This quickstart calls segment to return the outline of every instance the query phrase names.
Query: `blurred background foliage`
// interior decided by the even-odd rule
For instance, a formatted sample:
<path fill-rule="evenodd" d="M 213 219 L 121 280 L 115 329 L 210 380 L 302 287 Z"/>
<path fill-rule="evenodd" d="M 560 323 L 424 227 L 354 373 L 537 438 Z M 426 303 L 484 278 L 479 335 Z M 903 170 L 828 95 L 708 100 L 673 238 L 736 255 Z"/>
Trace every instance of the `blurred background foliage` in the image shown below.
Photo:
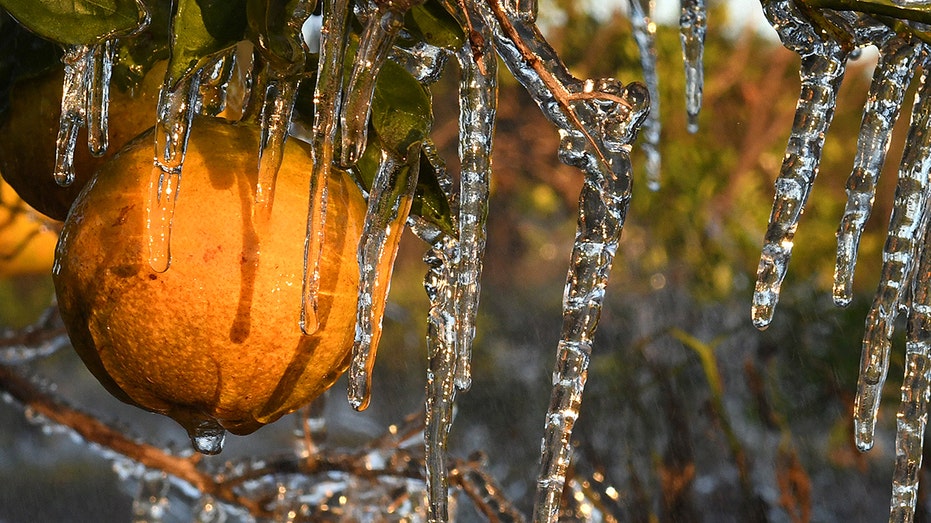
<path fill-rule="evenodd" d="M 657 31 L 662 120 L 662 189 L 647 191 L 642 153 L 634 148 L 635 193 L 612 276 L 575 439 L 577 488 L 600 494 L 608 521 L 796 521 L 883 520 L 886 516 L 901 355 L 895 351 L 876 449 L 864 455 L 853 448 L 851 413 L 864 319 L 877 281 L 896 173 L 885 171 L 860 249 L 855 300 L 847 310 L 833 309 L 830 297 L 837 227 L 846 199 L 844 188 L 852 163 L 861 113 L 873 64 L 870 53 L 850 65 L 824 151 L 820 173 L 797 235 L 794 255 L 774 324 L 763 334 L 753 329 L 749 317 L 750 295 L 773 192 L 798 97 L 798 58 L 758 27 L 732 28 L 728 6 L 712 2 L 706 43 L 704 99 L 698 134 L 686 132 L 679 28 L 661 24 Z M 488 239 L 472 390 L 461 395 L 450 449 L 457 455 L 485 452 L 491 471 L 519 507 L 529 511 L 560 318 L 560 303 L 574 230 L 581 173 L 557 162 L 558 135 L 515 80 L 502 73 Z M 419 407 L 424 381 L 423 245 L 409 234 L 401 248 L 376 372 L 373 407 L 363 415 L 349 411 L 341 381 L 329 395 L 330 445 L 351 445 Z M 107 462 L 68 442 L 45 438 L 14 407 L 2 406 L 4 445 L 0 446 L 0 473 L 28 486 L 0 490 L 0 521 L 32 521 L 47 495 L 30 504 L 22 492 L 86 483 L 68 475 L 78 461 L 93 471 L 96 507 L 78 507 L 87 520 L 129 519 L 130 498 L 106 472 Z M 624 13 L 600 20 L 571 0 L 554 0 L 542 9 L 548 38 L 579 78 L 614 76 L 625 82 L 640 79 L 639 57 Z M 33 369 L 88 397 L 104 419 L 146 418 L 128 423 L 129 431 L 182 445 L 185 437 L 147 414 L 123 408 L 81 380 L 91 379 L 68 351 Z M 51 295 L 47 278 L 0 282 L 0 321 L 19 327 L 44 307 Z M 453 66 L 434 88 L 436 122 L 432 136 L 455 173 L 458 104 Z M 288 419 L 250 438 L 235 438 L 230 453 L 259 450 L 263 436 L 275 447 L 288 439 Z M 905 131 L 900 124 L 889 158 L 900 157 Z M 25 449 L 64 456 L 58 460 L 24 458 Z M 927 499 L 923 489 L 916 520 L 927 520 Z"/>

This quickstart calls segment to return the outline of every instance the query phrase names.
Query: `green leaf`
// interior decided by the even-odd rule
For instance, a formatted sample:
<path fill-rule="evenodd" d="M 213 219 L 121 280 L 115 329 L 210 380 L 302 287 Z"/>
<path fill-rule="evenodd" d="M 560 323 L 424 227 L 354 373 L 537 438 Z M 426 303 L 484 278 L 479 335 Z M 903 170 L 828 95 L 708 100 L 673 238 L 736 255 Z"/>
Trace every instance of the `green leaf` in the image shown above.
<path fill-rule="evenodd" d="M 131 38 L 119 40 L 118 59 L 113 65 L 112 81 L 123 93 L 134 90 L 156 62 L 168 59 L 170 39 L 171 5 L 170 0 L 159 0 L 147 3 L 151 13 L 151 21 L 145 30 Z"/>
<path fill-rule="evenodd" d="M 143 3 L 138 0 L 0 0 L 0 6 L 24 26 L 44 38 L 66 45 L 92 45 L 109 38 L 128 34 L 138 31 L 147 23 L 149 15 Z"/>
<path fill-rule="evenodd" d="M 401 66 L 391 61 L 387 61 L 382 68 L 376 83 L 372 104 L 371 115 L 372 127 L 386 148 L 403 156 L 412 144 L 423 140 L 429 134 L 433 121 L 432 106 L 429 92 Z"/>
<path fill-rule="evenodd" d="M 177 7 L 172 19 L 172 35 L 170 59 L 168 71 L 169 82 L 173 88 L 182 79 L 206 65 L 218 54 L 230 48 L 244 38 L 246 26 L 246 0 L 178 0 Z"/>
<path fill-rule="evenodd" d="M 465 34 L 459 22 L 436 0 L 427 0 L 425 3 L 413 6 L 407 13 L 405 19 L 405 28 L 411 35 L 427 44 L 456 51 L 463 46 L 465 39 Z"/>

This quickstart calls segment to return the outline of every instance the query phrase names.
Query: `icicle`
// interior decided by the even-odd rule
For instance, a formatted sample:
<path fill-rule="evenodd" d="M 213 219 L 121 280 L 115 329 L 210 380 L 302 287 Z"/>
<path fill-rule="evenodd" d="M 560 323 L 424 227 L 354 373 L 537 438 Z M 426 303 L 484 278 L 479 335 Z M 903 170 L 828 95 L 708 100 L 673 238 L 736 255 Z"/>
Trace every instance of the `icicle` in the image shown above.
<path fill-rule="evenodd" d="M 199 85 L 199 91 L 195 113 L 213 116 L 217 116 L 227 110 L 227 105 L 229 90 L 238 66 L 237 59 L 237 49 L 235 48 L 226 54 L 221 56 L 212 64 L 204 68 Z M 233 114 L 225 114 L 224 117 L 233 121 L 237 121 Z M 234 92 L 239 87 L 233 87 Z M 241 110 L 238 106 L 235 110 Z"/>
<path fill-rule="evenodd" d="M 456 309 L 456 269 L 459 259 L 458 242 L 444 236 L 423 257 L 429 268 L 423 283 L 431 305 L 428 313 L 427 340 L 429 363 L 427 378 L 426 425 L 424 436 L 426 451 L 427 485 L 430 503 L 430 521 L 448 521 L 448 484 L 447 439 L 451 427 L 456 390 L 455 383 L 457 340 Z"/>
<path fill-rule="evenodd" d="M 893 480 L 890 521 L 909 522 L 913 520 L 918 493 L 924 434 L 926 429 L 929 392 L 931 385 L 931 287 L 931 251 L 928 247 L 931 237 L 926 229 L 924 237 L 919 265 L 913 277 L 905 361 L 905 374 L 901 390 L 901 402 L 897 416 L 897 430 L 895 448 L 896 456 Z"/>
<path fill-rule="evenodd" d="M 91 47 L 86 82 L 87 89 L 86 110 L 88 137 L 88 147 L 93 156 L 102 156 L 108 148 L 108 114 L 110 82 L 114 53 L 114 45 L 110 39 Z"/>
<path fill-rule="evenodd" d="M 761 330 L 770 324 L 791 255 L 795 231 L 817 173 L 825 134 L 833 117 L 836 95 L 844 75 L 847 54 L 838 43 L 820 41 L 813 28 L 796 13 L 787 0 L 776 0 L 765 4 L 766 13 L 774 27 L 779 31 L 785 45 L 802 56 L 800 71 L 801 89 L 792 130 L 780 172 L 775 184 L 776 193 L 759 265 L 751 313 L 754 325 Z"/>
<path fill-rule="evenodd" d="M 504 3 L 512 15 L 519 19 L 529 22 L 535 22 L 538 12 L 538 4 L 537 0 L 506 0 Z"/>
<path fill-rule="evenodd" d="M 341 136 L 341 164 L 345 167 L 353 166 L 361 156 L 366 146 L 369 115 L 375 86 L 378 75 L 404 22 L 406 10 L 391 6 L 381 7 L 369 19 L 362 34 L 351 75 L 345 93 L 345 99 L 340 112 Z"/>
<path fill-rule="evenodd" d="M 348 401 L 354 409 L 363 410 L 368 406 L 371 394 L 371 373 L 381 332 L 382 318 L 390 284 L 390 279 L 401 231 L 409 211 L 416 186 L 420 154 L 419 143 L 413 146 L 408 158 L 403 159 L 384 152 L 369 194 L 368 206 L 358 251 L 359 279 L 359 293 L 355 336 L 348 376 Z"/>
<path fill-rule="evenodd" d="M 73 163 L 78 131 L 86 122 L 87 72 L 93 61 L 91 48 L 87 46 L 74 46 L 67 49 L 62 57 L 65 68 L 65 72 L 61 102 L 61 111 L 58 134 L 56 144 L 56 157 L 53 175 L 56 182 L 62 186 L 69 186 L 74 180 L 75 176 Z"/>
<path fill-rule="evenodd" d="M 300 315 L 300 325 L 304 334 L 309 335 L 315 333 L 318 327 L 317 317 L 319 280 L 319 265 L 325 233 L 327 184 L 333 161 L 333 147 L 336 137 L 336 120 L 342 94 L 342 71 L 347 31 L 349 7 L 348 0 L 335 0 L 324 3 L 317 77 L 314 93 L 315 110 L 311 144 L 314 162 L 309 183 L 309 200 L 303 271 L 303 288 Z"/>
<path fill-rule="evenodd" d="M 459 152 L 461 167 L 459 219 L 459 239 L 461 255 L 457 293 L 458 310 L 457 317 L 459 348 L 456 369 L 456 386 L 461 390 L 467 390 L 471 384 L 471 352 L 480 295 L 480 280 L 486 240 L 486 225 L 491 168 L 492 146 L 497 100 L 497 62 L 494 54 L 485 55 L 485 51 L 466 45 L 459 53 L 461 74 L 459 96 L 460 109 L 459 132 Z M 487 31 L 483 39 L 490 42 L 491 34 Z"/>
<path fill-rule="evenodd" d="M 929 196 L 928 178 L 931 167 L 926 160 L 931 154 L 931 83 L 926 72 L 921 75 L 919 90 L 915 97 L 908 136 L 900 167 L 893 209 L 883 255 L 883 263 L 879 286 L 866 321 L 866 331 L 864 335 L 854 415 L 855 438 L 858 448 L 866 450 L 871 449 L 882 387 L 888 370 L 890 349 L 895 319 L 907 292 L 907 287 L 928 218 L 924 205 Z"/>
<path fill-rule="evenodd" d="M 698 114 L 701 109 L 703 85 L 703 54 L 706 29 L 706 13 L 705 0 L 681 0 L 680 31 L 684 62 L 685 62 L 687 126 L 689 132 L 693 133 L 698 131 Z"/>
<path fill-rule="evenodd" d="M 274 197 L 275 180 L 282 161 L 293 109 L 300 81 L 274 77 L 267 85 L 261 115 L 261 137 L 259 153 L 258 176 L 255 197 L 255 202 L 260 216 L 267 219 L 270 215 Z"/>
<path fill-rule="evenodd" d="M 189 436 L 195 450 L 206 455 L 214 455 L 218 454 L 222 451 L 225 441 L 226 431 L 215 420 L 207 419 L 199 422 L 188 429 Z"/>
<path fill-rule="evenodd" d="M 157 123 L 155 129 L 155 158 L 151 176 L 149 198 L 147 202 L 147 230 L 149 237 L 149 261 L 151 268 L 157 272 L 165 272 L 170 266 L 170 237 L 175 205 L 180 187 L 181 171 L 188 140 L 190 125 L 193 117 L 200 76 L 197 72 L 181 80 L 174 86 L 167 84 L 163 85 L 159 98 Z"/>
<path fill-rule="evenodd" d="M 660 158 L 659 145 L 661 132 L 659 83 L 657 71 L 657 53 L 655 43 L 656 25 L 653 21 L 654 0 L 630 0 L 631 14 L 631 21 L 633 28 L 633 34 L 639 50 L 641 66 L 643 73 L 644 80 L 649 90 L 651 106 L 650 111 L 642 127 L 643 143 L 642 147 L 646 157 L 647 184 L 649 189 L 654 191 L 660 189 Z"/>
<path fill-rule="evenodd" d="M 834 302 L 839 306 L 848 306 L 852 297 L 852 287 L 860 239 L 865 224 L 871 212 L 877 183 L 891 139 L 892 129 L 898 118 L 905 91 L 912 79 L 920 49 L 914 42 L 898 37 L 892 31 L 880 47 L 880 57 L 876 68 L 863 114 L 853 170 L 847 182 L 848 201 L 837 233 L 838 241 L 833 293 Z"/>

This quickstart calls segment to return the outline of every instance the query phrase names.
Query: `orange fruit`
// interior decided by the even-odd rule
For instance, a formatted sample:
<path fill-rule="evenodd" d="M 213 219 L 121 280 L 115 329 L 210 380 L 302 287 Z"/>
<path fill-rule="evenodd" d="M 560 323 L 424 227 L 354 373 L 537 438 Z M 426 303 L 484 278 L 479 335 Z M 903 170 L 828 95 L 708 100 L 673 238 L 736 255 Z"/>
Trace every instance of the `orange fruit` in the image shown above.
<path fill-rule="evenodd" d="M 311 157 L 308 145 L 289 139 L 278 178 L 272 211 L 264 227 L 253 222 L 259 128 L 200 116 L 193 123 L 171 230 L 169 270 L 159 273 L 150 267 L 146 213 L 153 153 L 152 133 L 141 135 L 101 168 L 75 204 L 65 224 L 57 251 L 54 277 L 60 308 L 75 348 L 96 378 L 120 400 L 175 418 L 195 438 L 222 429 L 245 435 L 308 403 L 332 384 L 347 367 L 353 342 L 358 280 L 356 254 L 366 209 L 364 197 L 346 173 L 336 170 L 329 179 L 325 243 L 322 250 L 317 332 L 303 336 L 299 325 L 306 218 Z M 392 227 L 396 236 L 403 227 Z"/>
<path fill-rule="evenodd" d="M 0 178 L 0 279 L 28 274 L 48 273 L 52 265 L 60 224 L 38 213 L 22 200 L 4 180 Z"/>
<path fill-rule="evenodd" d="M 9 111 L 0 126 L 0 170 L 7 181 L 24 200 L 40 212 L 56 220 L 63 221 L 71 205 L 98 167 L 130 140 L 155 124 L 159 89 L 167 67 L 167 62 L 160 62 L 148 72 L 134 93 L 124 92 L 114 85 L 110 88 L 109 121 L 109 149 L 100 157 L 91 156 L 87 146 L 87 130 L 79 131 L 74 160 L 75 180 L 69 187 L 61 187 L 53 179 L 56 145 L 61 108 L 62 82 L 64 74 L 62 69 L 20 82 L 13 86 Z"/>

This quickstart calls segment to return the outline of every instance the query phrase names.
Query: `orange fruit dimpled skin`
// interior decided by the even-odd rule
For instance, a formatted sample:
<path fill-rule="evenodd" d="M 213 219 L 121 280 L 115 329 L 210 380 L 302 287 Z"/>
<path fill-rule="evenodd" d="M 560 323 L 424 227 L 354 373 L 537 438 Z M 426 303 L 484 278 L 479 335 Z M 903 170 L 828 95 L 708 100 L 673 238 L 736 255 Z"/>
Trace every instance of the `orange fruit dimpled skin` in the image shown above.
<path fill-rule="evenodd" d="M 56 254 L 55 284 L 61 310 L 73 344 L 89 369 L 111 393 L 126 402 L 173 417 L 194 436 L 201 428 L 220 428 L 244 435 L 304 405 L 331 386 L 347 367 L 353 341 L 358 280 L 356 253 L 365 213 L 365 201 L 346 173 L 336 171 L 329 180 L 325 244 L 321 259 L 317 333 L 304 337 L 299 326 L 303 273 L 304 243 L 311 159 L 309 147 L 295 139 L 289 140 L 277 181 L 271 216 L 263 226 L 253 216 L 259 129 L 218 119 L 198 118 L 193 123 L 171 233 L 171 262 L 168 271 L 158 274 L 149 265 L 146 203 L 152 169 L 153 141 L 151 132 L 141 136 L 104 165 L 75 204 L 65 224 Z"/>

